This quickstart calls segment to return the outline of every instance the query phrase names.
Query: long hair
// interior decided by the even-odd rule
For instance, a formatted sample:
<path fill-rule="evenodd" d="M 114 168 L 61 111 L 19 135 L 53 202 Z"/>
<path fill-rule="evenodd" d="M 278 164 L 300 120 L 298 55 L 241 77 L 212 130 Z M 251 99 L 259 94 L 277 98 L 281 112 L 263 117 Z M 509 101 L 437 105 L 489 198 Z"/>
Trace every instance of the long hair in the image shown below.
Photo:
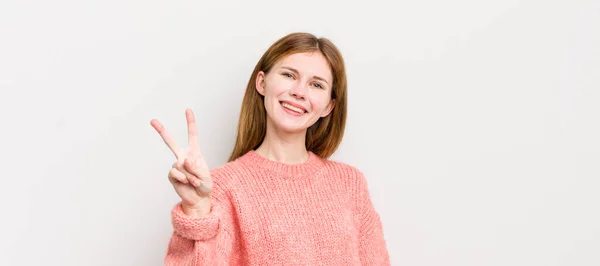
<path fill-rule="evenodd" d="M 264 96 L 258 93 L 256 86 L 256 79 L 259 72 L 268 73 L 276 62 L 287 56 L 295 53 L 314 52 L 319 52 L 327 59 L 333 75 L 332 98 L 336 100 L 334 106 L 329 115 L 321 118 L 313 125 L 307 129 L 306 142 L 306 149 L 325 159 L 330 157 L 338 147 L 343 137 L 346 122 L 347 108 L 347 83 L 345 65 L 342 55 L 336 46 L 326 38 L 319 38 L 309 33 L 298 32 L 289 34 L 276 41 L 262 56 L 256 65 L 248 82 L 242 104 L 238 124 L 236 142 L 228 161 L 233 161 L 251 150 L 258 148 L 265 138 L 267 125 L 266 111 L 264 105 Z"/>

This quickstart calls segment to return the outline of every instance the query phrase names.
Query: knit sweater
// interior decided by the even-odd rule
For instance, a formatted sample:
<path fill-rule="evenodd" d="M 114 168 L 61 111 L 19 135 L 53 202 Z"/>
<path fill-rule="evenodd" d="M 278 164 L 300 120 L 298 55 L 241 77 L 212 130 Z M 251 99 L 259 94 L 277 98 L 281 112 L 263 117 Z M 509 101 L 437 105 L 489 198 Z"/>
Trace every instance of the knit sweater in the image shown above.
<path fill-rule="evenodd" d="M 379 215 L 371 202 L 366 180 L 361 171 L 347 164 L 324 159 L 311 152 L 307 161 L 297 164 L 286 164 L 268 159 L 252 150 L 239 158 L 210 171 L 213 179 L 212 206 L 209 215 L 197 218 L 186 215 L 182 210 L 180 202 L 175 205 L 171 212 L 174 231 L 169 242 L 165 259 L 165 265 L 350 265 L 390 265 L 388 253 Z"/>

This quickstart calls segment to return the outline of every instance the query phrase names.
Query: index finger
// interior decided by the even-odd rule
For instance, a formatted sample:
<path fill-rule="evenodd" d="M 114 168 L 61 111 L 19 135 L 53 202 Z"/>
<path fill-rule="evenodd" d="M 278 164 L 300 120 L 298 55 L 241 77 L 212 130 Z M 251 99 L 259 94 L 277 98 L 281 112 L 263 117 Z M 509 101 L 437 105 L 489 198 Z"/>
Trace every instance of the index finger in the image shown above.
<path fill-rule="evenodd" d="M 193 150 L 196 152 L 200 151 L 199 150 L 198 137 L 195 118 L 194 114 L 192 110 L 188 108 L 187 110 L 186 108 L 186 115 L 188 126 L 188 144 L 191 148 Z"/>
<path fill-rule="evenodd" d="M 151 119 L 151 124 L 160 135 L 164 141 L 174 154 L 177 159 L 180 159 L 180 154 L 179 156 L 180 150 L 174 139 L 171 135 L 160 122 L 156 119 Z"/>

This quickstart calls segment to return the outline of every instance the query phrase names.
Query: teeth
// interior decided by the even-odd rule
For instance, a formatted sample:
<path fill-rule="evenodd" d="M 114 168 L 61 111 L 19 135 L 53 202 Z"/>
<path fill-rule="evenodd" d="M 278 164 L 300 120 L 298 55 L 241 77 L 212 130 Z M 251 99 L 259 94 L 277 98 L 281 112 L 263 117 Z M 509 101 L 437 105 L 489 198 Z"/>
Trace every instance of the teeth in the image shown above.
<path fill-rule="evenodd" d="M 304 110 L 301 109 L 290 105 L 286 103 L 282 103 L 283 106 L 287 108 L 297 112 L 300 113 L 304 113 Z"/>

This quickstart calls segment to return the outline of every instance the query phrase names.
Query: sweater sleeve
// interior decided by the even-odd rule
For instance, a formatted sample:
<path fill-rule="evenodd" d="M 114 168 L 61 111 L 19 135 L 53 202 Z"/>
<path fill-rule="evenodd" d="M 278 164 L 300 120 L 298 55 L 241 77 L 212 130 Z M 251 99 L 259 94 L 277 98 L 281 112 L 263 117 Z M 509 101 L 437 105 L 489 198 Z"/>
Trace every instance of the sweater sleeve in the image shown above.
<path fill-rule="evenodd" d="M 364 176 L 361 173 L 360 177 L 359 188 L 359 220 L 360 224 L 359 226 L 360 234 L 359 239 L 360 259 L 362 265 L 390 265 L 389 256 L 385 240 L 380 216 L 375 209 L 370 197 L 367 182 Z"/>
<path fill-rule="evenodd" d="M 171 214 L 173 229 L 173 233 L 169 242 L 165 259 L 165 265 L 169 266 L 182 265 L 188 265 L 192 266 L 203 265 L 222 265 L 239 264 L 239 260 L 237 236 L 234 229 L 234 223 L 232 218 L 233 208 L 225 190 L 215 181 L 213 189 L 213 195 L 211 199 L 211 211 L 207 216 L 198 218 L 189 216 L 184 213 L 181 206 L 181 202 L 177 203 L 172 210 Z"/>

